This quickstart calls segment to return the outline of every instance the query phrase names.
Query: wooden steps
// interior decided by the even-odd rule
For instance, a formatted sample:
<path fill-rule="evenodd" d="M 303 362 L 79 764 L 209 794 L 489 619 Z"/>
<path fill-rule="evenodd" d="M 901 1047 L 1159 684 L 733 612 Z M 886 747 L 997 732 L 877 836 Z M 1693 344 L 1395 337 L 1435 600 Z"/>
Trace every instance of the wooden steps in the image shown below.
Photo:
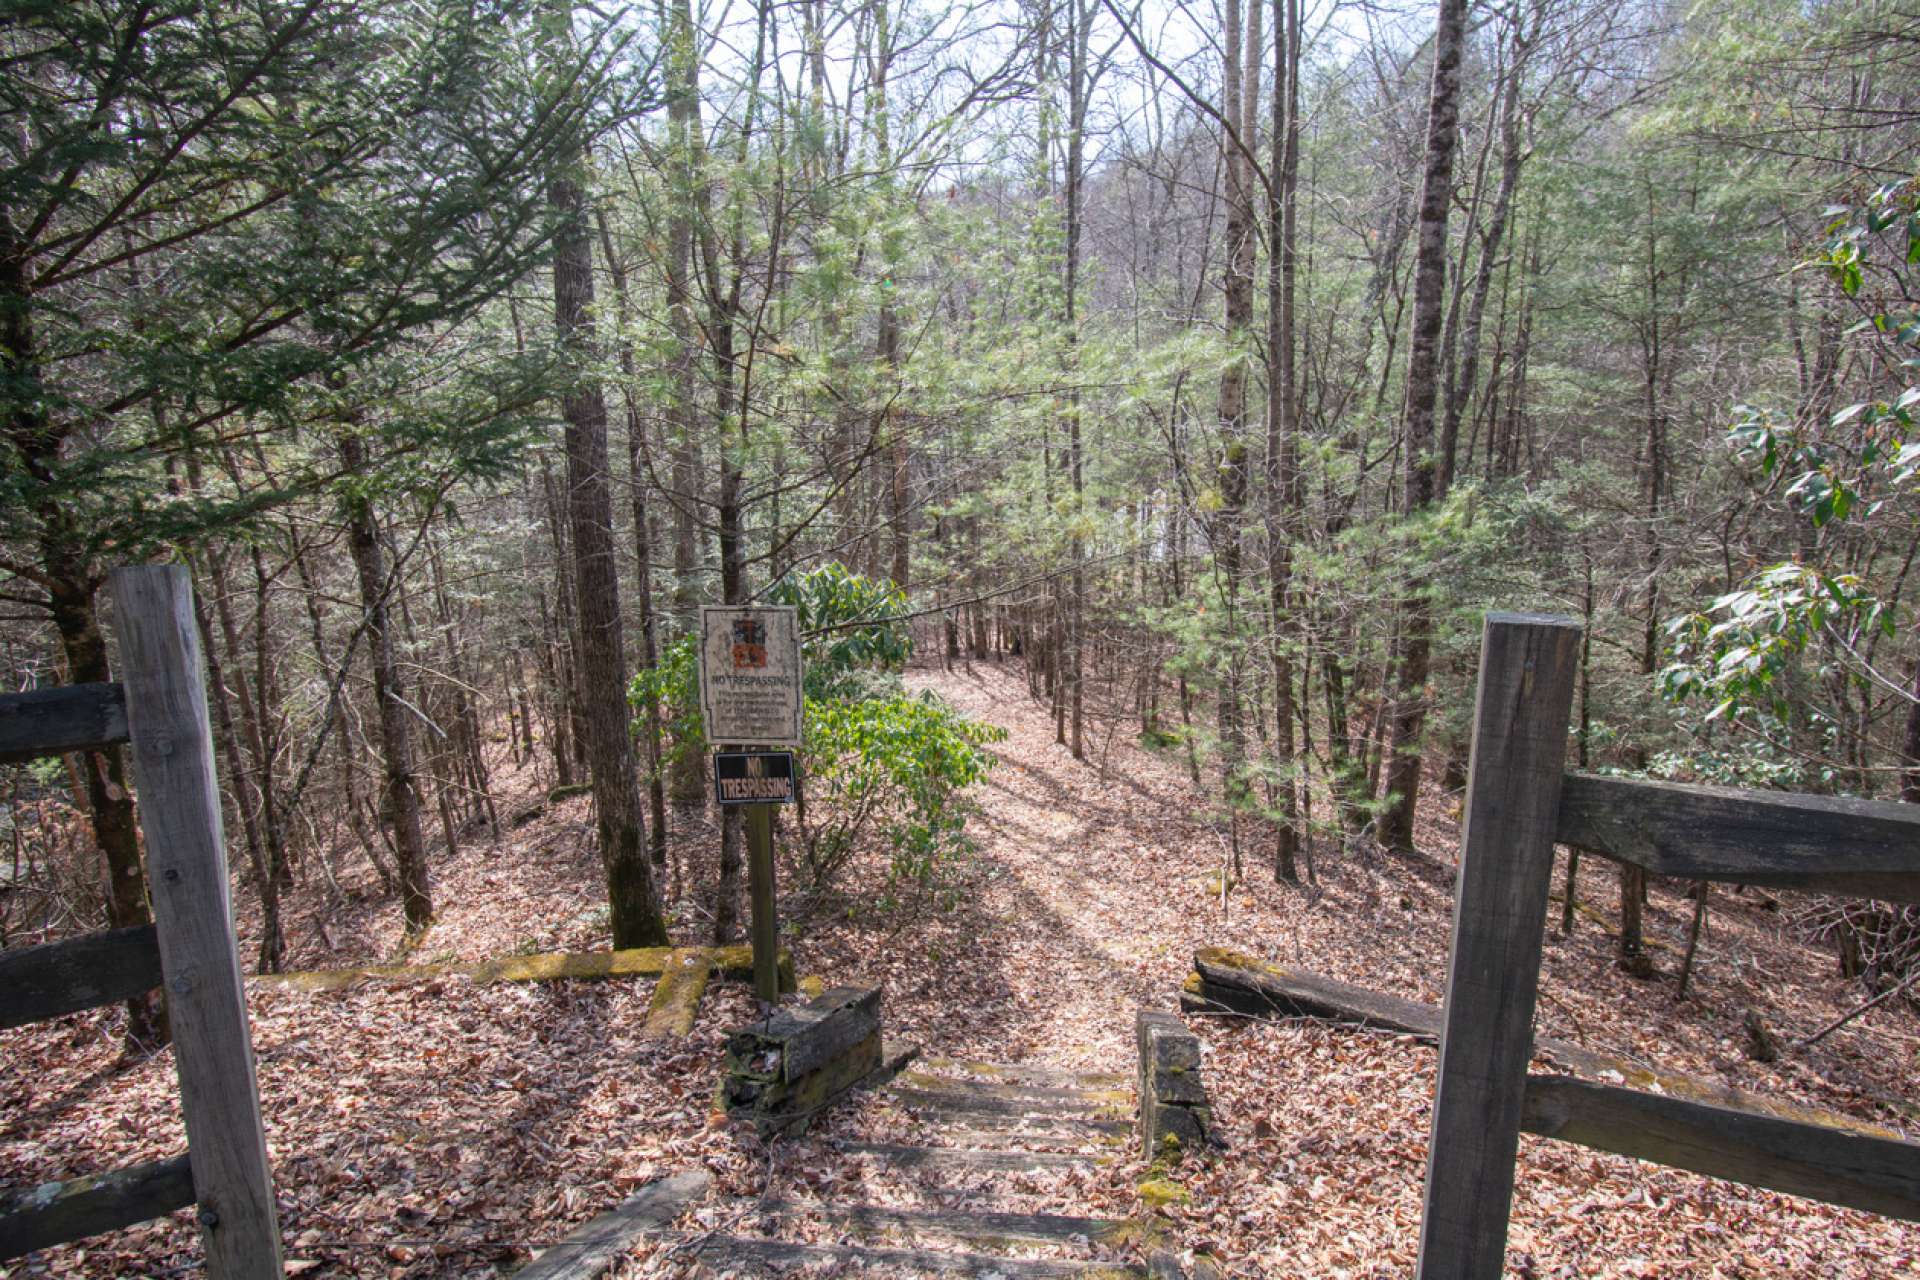
<path fill-rule="evenodd" d="M 1092 1158 L 1078 1153 L 937 1146 L 933 1147 L 888 1143 L 849 1142 L 841 1145 L 840 1150 L 846 1154 L 874 1156 L 902 1168 L 974 1170 L 992 1172 L 1016 1172 L 1034 1169 L 1075 1167 L 1092 1163 Z"/>
<path fill-rule="evenodd" d="M 1122 1076 L 936 1059 L 901 1073 L 873 1099 L 899 1108 L 928 1135 L 926 1141 L 874 1140 L 858 1135 L 831 1143 L 836 1154 L 864 1163 L 853 1183 L 882 1188 L 892 1173 L 904 1175 L 900 1190 L 923 1207 L 783 1200 L 747 1217 L 752 1227 L 698 1246 L 701 1259 L 724 1273 L 773 1274 L 806 1264 L 845 1268 L 850 1274 L 896 1276 L 998 1276 L 1014 1280 L 1060 1277 L 1146 1277 L 1148 1270 L 1130 1260 L 1154 1242 L 1150 1223 L 1032 1210 L 1030 1202 L 1044 1195 L 1005 1185 L 1013 1174 L 1062 1172 L 1114 1158 L 1116 1135 L 1130 1131 L 1132 1095 Z M 977 1199 L 983 1181 L 998 1204 L 966 1209 L 934 1207 L 945 1198 Z"/>
<path fill-rule="evenodd" d="M 551 1270 L 528 1269 L 522 1276 L 551 1280 L 591 1280 L 646 1235 L 659 1240 L 678 1262 L 693 1261 L 726 1276 L 778 1276 L 806 1266 L 839 1275 L 1001 1277 L 1005 1280 L 1114 1280 L 1170 1276 L 1157 1220 L 1080 1216 L 1057 1178 L 1045 1177 L 1120 1158 L 1118 1135 L 1131 1131 L 1132 1090 L 1119 1075 L 934 1059 L 850 1100 L 832 1136 L 802 1162 L 806 1172 L 789 1187 L 776 1178 L 767 1201 L 707 1202 L 704 1212 L 686 1219 L 687 1197 L 667 1219 L 661 1216 L 662 1193 L 642 1197 L 580 1230 L 572 1249 L 557 1248 Z M 895 1203 L 828 1202 L 836 1188 L 860 1188 Z M 926 1139 L 900 1140 L 900 1111 Z M 846 1166 L 821 1185 L 810 1181 L 834 1163 Z M 598 1271 L 580 1265 L 590 1255 Z"/>
<path fill-rule="evenodd" d="M 901 1102 L 904 1115 L 922 1132 L 942 1134 L 955 1141 L 965 1137 L 967 1145 L 986 1145 L 1013 1140 L 1045 1147 L 1078 1146 L 1090 1143 L 1108 1146 L 1125 1140 L 1137 1130 L 1132 1119 L 1088 1117 L 1060 1117 L 1043 1114 L 1003 1115 Z"/>
<path fill-rule="evenodd" d="M 855 1270 L 836 1274 L 869 1274 L 889 1277 L 930 1276 L 1003 1277 L 1007 1280 L 1144 1280 L 1148 1273 L 1143 1267 L 1130 1264 L 1070 1259 L 1028 1258 L 923 1249 L 816 1244 L 747 1236 L 718 1236 L 709 1238 L 700 1250 L 701 1258 L 728 1274 L 756 1265 L 772 1276 L 801 1265 L 826 1263 Z"/>
<path fill-rule="evenodd" d="M 1101 1219 L 1058 1214 L 896 1208 L 870 1205 L 838 1205 L 786 1201 L 770 1203 L 761 1212 L 762 1218 L 811 1221 L 840 1232 L 919 1239 L 946 1239 L 991 1245 L 1011 1243 L 1066 1245 L 1094 1242 L 1123 1245 L 1137 1232 L 1136 1224 L 1123 1220 Z"/>
<path fill-rule="evenodd" d="M 1019 1064 L 1003 1064 L 928 1057 L 920 1063 L 925 1070 L 949 1079 L 994 1081 L 1002 1083 L 1061 1088 L 1130 1090 L 1133 1084 L 1133 1075 L 1124 1073 L 1078 1071 Z"/>

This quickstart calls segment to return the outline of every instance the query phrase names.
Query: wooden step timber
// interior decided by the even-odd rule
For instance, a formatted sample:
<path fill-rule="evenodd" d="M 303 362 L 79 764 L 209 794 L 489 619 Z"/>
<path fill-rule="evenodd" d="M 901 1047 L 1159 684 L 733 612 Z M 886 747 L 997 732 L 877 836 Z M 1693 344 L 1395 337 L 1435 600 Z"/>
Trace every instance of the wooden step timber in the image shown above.
<path fill-rule="evenodd" d="M 692 1033 L 713 966 L 710 951 L 702 948 L 684 948 L 673 952 L 662 975 L 656 984 L 647 1015 L 640 1032 L 640 1039 L 651 1040 L 682 1038 Z"/>
<path fill-rule="evenodd" d="M 543 1252 L 531 1264 L 516 1273 L 516 1280 L 596 1280 L 644 1234 L 664 1228 L 709 1187 L 712 1176 L 704 1169 L 686 1170 L 648 1184 L 620 1206 L 587 1222 Z"/>
<path fill-rule="evenodd" d="M 1890 1131 L 1844 1115 L 1797 1106 L 1726 1086 L 1659 1071 L 1540 1036 L 1534 1050 L 1583 1073 L 1615 1077 L 1636 1088 L 1621 1088 L 1538 1074 L 1529 1077 L 1522 1122 L 1526 1131 L 1614 1153 L 1675 1165 L 1697 1173 L 1907 1219 L 1920 1219 L 1920 1147 Z M 1198 983 L 1190 981 L 1188 995 L 1199 1005 L 1236 1002 L 1242 1010 L 1360 1022 L 1437 1040 L 1440 1027 L 1440 1009 L 1262 962 L 1225 949 L 1208 948 L 1195 955 Z M 1645 1131 L 1649 1124 L 1667 1129 L 1667 1137 Z"/>
<path fill-rule="evenodd" d="M 959 1132 L 1005 1139 L 1045 1143 L 1109 1142 L 1134 1133 L 1137 1126 L 1131 1118 L 1065 1117 L 1045 1114 L 1009 1115 L 950 1109 L 937 1104 L 906 1103 L 896 1098 L 908 1116 L 930 1130 Z"/>
<path fill-rule="evenodd" d="M 1125 1086 L 1095 1090 L 960 1080 L 915 1070 L 903 1072 L 898 1078 L 896 1087 L 959 1097 L 983 1098 L 1028 1104 L 1038 1107 L 1050 1106 L 1116 1109 L 1130 1109 L 1134 1101 L 1132 1088 Z"/>
<path fill-rule="evenodd" d="M 1111 1158 L 1080 1153 L 1047 1152 L 951 1147 L 932 1147 L 903 1144 L 863 1142 L 845 1142 L 837 1145 L 841 1152 L 852 1155 L 869 1155 L 903 1168 L 945 1168 L 1003 1172 L 1072 1167 L 1101 1163 Z"/>
<path fill-rule="evenodd" d="M 1555 841 L 1640 866 L 1658 875 L 1789 888 L 1920 904 L 1920 805 L 1784 793 L 1767 793 L 1569 772 L 1563 782 L 1554 835 Z"/>
<path fill-rule="evenodd" d="M 881 1233 L 894 1232 L 916 1239 L 929 1237 L 992 1245 L 1006 1243 L 1067 1245 L 1077 1238 L 1115 1248 L 1150 1243 L 1160 1233 L 1152 1222 L 1128 1219 L 1102 1219 L 1066 1215 L 899 1208 L 871 1205 L 830 1205 L 777 1200 L 758 1212 L 779 1220 L 814 1222 L 836 1230 Z"/>
<path fill-rule="evenodd" d="M 1124 1118 L 1130 1109 L 1109 1103 L 1037 1101 L 947 1090 L 930 1090 L 901 1085 L 896 1081 L 889 1093 L 905 1105 L 963 1113 L 1032 1117 L 1053 1116 L 1065 1119 L 1109 1119 Z"/>
<path fill-rule="evenodd" d="M 989 1081 L 1042 1087 L 1096 1089 L 1123 1089 L 1131 1086 L 1132 1078 L 1129 1074 L 1052 1068 L 1029 1064 L 1007 1064 L 934 1057 L 922 1059 L 922 1065 L 932 1074 L 956 1072 L 987 1077 Z"/>
<path fill-rule="evenodd" d="M 709 1263 L 729 1271 L 745 1263 L 774 1268 L 827 1263 L 871 1269 L 891 1277 L 918 1274 L 1000 1277 L 1013 1280 L 1135 1280 L 1148 1274 L 1141 1268 L 1125 1264 L 1059 1259 L 1032 1259 L 902 1248 L 866 1248 L 854 1246 L 808 1244 L 742 1236 L 689 1237 L 698 1242 L 697 1253 Z"/>

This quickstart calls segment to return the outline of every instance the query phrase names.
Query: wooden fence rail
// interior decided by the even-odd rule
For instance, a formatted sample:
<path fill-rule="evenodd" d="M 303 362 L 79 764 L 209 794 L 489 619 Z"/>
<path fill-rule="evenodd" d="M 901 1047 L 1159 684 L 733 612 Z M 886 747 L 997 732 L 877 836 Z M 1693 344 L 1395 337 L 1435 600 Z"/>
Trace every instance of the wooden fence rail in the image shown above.
<path fill-rule="evenodd" d="M 100 932 L 0 954 L 0 1029 L 41 1021 L 124 1000 L 158 988 L 163 978 L 156 929 L 150 924 Z"/>
<path fill-rule="evenodd" d="M 1888 802 L 1740 790 L 1572 773 L 1564 781 L 1554 834 L 1556 843 L 1571 845 L 1666 876 L 1791 888 L 1904 902 L 1920 902 L 1920 807 Z"/>
<path fill-rule="evenodd" d="M 0 698 L 0 763 L 20 763 L 50 755 L 92 750 L 127 742 L 128 733 L 124 691 L 118 683 L 95 683 L 48 688 Z"/>
<path fill-rule="evenodd" d="M 1424 1280 L 1495 1280 L 1502 1272 L 1519 1131 L 1526 1130 L 1591 1147 L 1863 1209 L 1920 1220 L 1920 1145 L 1629 1089 L 1527 1072 L 1554 844 L 1570 844 L 1659 874 L 1920 902 L 1920 808 L 1886 803 L 1741 791 L 1565 773 L 1566 736 L 1579 627 L 1563 619 L 1493 613 L 1485 624 L 1427 1178 L 1418 1274 Z"/>
<path fill-rule="evenodd" d="M 187 1155 L 102 1175 L 51 1183 L 10 1196 L 0 1206 L 0 1260 L 195 1205 L 209 1274 L 215 1280 L 275 1280 L 283 1274 L 276 1208 L 267 1158 L 236 941 L 198 633 L 187 572 L 173 565 L 120 569 L 111 576 L 124 685 L 88 685 L 0 697 L 0 762 L 131 742 L 155 923 L 0 955 L 0 1026 L 14 1026 L 105 1004 L 164 985 L 189 1148 Z"/>

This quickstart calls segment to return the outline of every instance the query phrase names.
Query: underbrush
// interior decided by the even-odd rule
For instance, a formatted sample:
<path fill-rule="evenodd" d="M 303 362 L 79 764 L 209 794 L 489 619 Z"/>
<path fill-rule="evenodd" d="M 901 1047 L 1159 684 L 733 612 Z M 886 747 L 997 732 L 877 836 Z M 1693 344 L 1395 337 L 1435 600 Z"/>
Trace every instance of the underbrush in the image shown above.
<path fill-rule="evenodd" d="M 1006 739 L 1004 729 L 966 717 L 932 692 L 909 693 L 900 674 L 912 652 L 905 595 L 893 587 L 831 564 L 785 579 L 768 594 L 774 602 L 796 606 L 803 643 L 805 708 L 799 798 L 793 820 L 801 857 L 814 897 L 826 896 L 868 842 L 878 840 L 886 854 L 885 881 L 872 896 L 883 907 L 915 895 L 951 907 L 963 880 L 954 873 L 972 850 L 966 825 L 975 808 L 966 793 L 994 764 L 986 745 Z M 701 759 L 709 748 L 700 711 L 696 638 L 688 635 L 669 646 L 658 664 L 636 675 L 630 690 L 638 732 L 646 732 L 649 712 L 657 709 L 665 735 L 660 767 L 669 773 Z"/>

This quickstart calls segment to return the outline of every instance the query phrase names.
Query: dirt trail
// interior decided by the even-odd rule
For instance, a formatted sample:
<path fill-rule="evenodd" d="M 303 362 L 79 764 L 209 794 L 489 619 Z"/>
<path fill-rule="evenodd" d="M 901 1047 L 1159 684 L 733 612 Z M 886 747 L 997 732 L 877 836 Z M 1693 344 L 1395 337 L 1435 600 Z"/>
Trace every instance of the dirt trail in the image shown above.
<path fill-rule="evenodd" d="M 1183 758 L 1148 753 L 1135 743 L 1128 724 L 1112 735 L 1091 730 L 1089 760 L 1081 763 L 1057 742 L 1047 710 L 1028 697 L 1018 669 L 977 662 L 971 671 L 916 671 L 909 681 L 1008 731 L 1008 739 L 992 748 L 999 763 L 973 794 L 980 811 L 968 824 L 978 849 L 971 896 L 955 914 L 967 940 L 963 953 L 928 956 L 942 971 L 909 971 L 901 990 L 890 982 L 889 997 L 945 1051 L 1084 1069 L 1111 1069 L 1128 1064 L 1136 1008 L 1173 1008 L 1195 948 L 1230 944 L 1265 956 L 1312 964 L 1414 996 L 1436 998 L 1444 965 L 1446 875 L 1438 863 L 1410 866 L 1393 891 L 1409 904 L 1375 939 L 1391 941 L 1364 960 L 1345 949 L 1342 913 L 1377 914 L 1384 891 L 1375 874 L 1341 874 L 1311 890 L 1273 883 L 1267 847 L 1243 849 L 1244 878 L 1223 908 L 1218 889 L 1229 852 L 1225 831 L 1185 776 Z M 922 999 L 938 993 L 954 998 L 944 1010 Z M 991 1006 L 967 1008 L 968 995 L 988 997 Z"/>

